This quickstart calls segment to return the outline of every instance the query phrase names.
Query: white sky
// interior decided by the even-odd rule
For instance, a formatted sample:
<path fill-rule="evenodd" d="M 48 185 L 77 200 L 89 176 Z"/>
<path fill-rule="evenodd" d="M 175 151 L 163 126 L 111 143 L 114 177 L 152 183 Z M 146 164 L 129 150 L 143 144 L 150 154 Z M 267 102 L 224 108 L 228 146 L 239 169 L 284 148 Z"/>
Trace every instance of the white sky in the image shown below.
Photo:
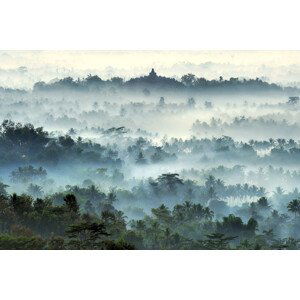
<path fill-rule="evenodd" d="M 190 73 L 209 79 L 214 79 L 222 76 L 226 79 L 231 77 L 252 78 L 258 77 L 273 82 L 285 85 L 300 86 L 300 51 L 208 51 L 101 51 L 88 51 L 84 50 L 76 51 L 10 51 L 0 50 L 0 86 L 30 89 L 36 81 L 47 81 L 68 76 L 76 77 L 84 77 L 88 74 L 96 74 L 105 79 L 115 76 L 120 76 L 126 79 L 136 76 L 145 75 L 153 68 L 161 75 L 180 78 L 184 74 Z M 17 69 L 21 66 L 26 66 L 29 72 L 21 74 Z"/>
<path fill-rule="evenodd" d="M 15 68 L 23 64 L 29 67 L 34 67 L 43 64 L 47 64 L 59 66 L 70 66 L 81 69 L 96 68 L 102 68 L 108 66 L 120 67 L 128 69 L 132 67 L 140 67 L 151 64 L 162 64 L 168 66 L 180 62 L 189 62 L 194 64 L 198 64 L 207 62 L 224 63 L 228 63 L 242 65 L 252 64 L 257 65 L 265 64 L 271 66 L 281 66 L 289 64 L 300 64 L 300 51 L 4 51 L 0 51 L 1 63 L 1 68 Z"/>

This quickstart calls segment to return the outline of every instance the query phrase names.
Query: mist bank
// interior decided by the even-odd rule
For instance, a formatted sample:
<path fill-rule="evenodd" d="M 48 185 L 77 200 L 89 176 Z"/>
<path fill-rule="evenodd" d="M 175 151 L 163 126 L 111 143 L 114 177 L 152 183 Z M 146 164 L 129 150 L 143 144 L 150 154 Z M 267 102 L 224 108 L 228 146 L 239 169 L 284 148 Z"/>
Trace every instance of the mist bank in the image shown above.
<path fill-rule="evenodd" d="M 205 80 L 190 74 L 178 79 L 159 76 L 153 69 L 149 75 L 125 80 L 117 77 L 107 80 L 92 75 L 82 79 L 67 78 L 35 84 L 33 90 L 1 89 L 0 97 L 0 249 L 291 249 L 300 249 L 300 185 L 300 102 L 297 89 L 285 88 L 258 79 L 252 80 L 231 79 Z"/>
<path fill-rule="evenodd" d="M 300 66 L 300 51 L 295 51 L 0 51 L 0 86 L 30 89 L 35 82 L 42 81 L 48 82 L 54 79 L 61 79 L 66 77 L 81 78 L 85 77 L 89 74 L 96 74 L 105 80 L 118 76 L 127 80 L 134 77 L 138 77 L 148 73 L 153 66 L 160 75 L 179 79 L 185 74 L 192 73 L 199 77 L 203 77 L 210 80 L 217 79 L 221 76 L 225 79 L 233 77 L 249 79 L 258 77 L 265 81 L 287 86 L 299 86 Z"/>
<path fill-rule="evenodd" d="M 299 95 L 299 90 L 295 85 L 294 87 L 288 86 L 284 87 L 274 83 L 269 83 L 260 78 L 250 79 L 235 77 L 225 79 L 221 76 L 217 79 L 208 80 L 203 77 L 198 77 L 190 73 L 184 75 L 179 79 L 169 77 L 159 76 L 153 68 L 148 75 L 139 77 L 131 78 L 127 80 L 121 77 L 116 76 L 104 81 L 99 76 L 89 74 L 85 79 L 68 77 L 60 79 L 53 79 L 47 83 L 43 81 L 36 82 L 31 90 L 26 91 L 21 89 L 4 88 L 0 88 L 0 92 L 5 93 L 14 93 L 12 92 L 23 93 L 29 92 L 38 93 L 69 92 L 78 93 L 119 93 L 128 93 L 132 92 L 137 93 L 143 93 L 145 97 L 153 93 L 160 92 L 177 93 L 195 95 L 238 95 L 251 93 L 253 95 L 283 95 L 290 96 Z"/>

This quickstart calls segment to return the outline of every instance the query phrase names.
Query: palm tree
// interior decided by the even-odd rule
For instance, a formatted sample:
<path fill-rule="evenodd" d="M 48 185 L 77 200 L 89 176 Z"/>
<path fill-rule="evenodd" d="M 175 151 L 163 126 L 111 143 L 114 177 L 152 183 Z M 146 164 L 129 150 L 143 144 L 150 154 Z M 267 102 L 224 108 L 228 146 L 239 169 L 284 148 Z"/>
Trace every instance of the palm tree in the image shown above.
<path fill-rule="evenodd" d="M 236 238 L 238 236 L 225 236 L 224 234 L 220 233 L 214 233 L 206 235 L 207 239 L 205 240 L 204 241 L 204 245 L 206 249 L 217 250 L 222 250 L 229 249 L 230 247 L 230 242 Z"/>
<path fill-rule="evenodd" d="M 182 179 L 179 178 L 179 174 L 175 173 L 167 173 L 159 176 L 157 180 L 158 183 L 166 187 L 169 192 L 177 193 L 176 192 L 176 186 L 180 184 L 181 185 L 183 185 L 184 184 Z"/>
<path fill-rule="evenodd" d="M 160 207 L 156 208 L 154 208 L 151 210 L 153 215 L 155 216 L 158 221 L 158 222 L 163 223 L 170 223 L 172 218 L 171 215 L 171 213 L 168 207 L 166 207 L 163 203 Z"/>
<path fill-rule="evenodd" d="M 210 220 L 213 218 L 214 214 L 214 212 L 207 207 L 205 207 L 203 211 L 204 217 L 205 219 Z"/>
<path fill-rule="evenodd" d="M 160 232 L 160 227 L 158 222 L 157 221 L 153 221 L 155 222 L 152 222 L 150 229 L 151 235 L 153 240 L 152 241 L 152 249 L 156 249 L 158 246 L 158 239 Z"/>
<path fill-rule="evenodd" d="M 7 196 L 6 188 L 9 187 L 9 186 L 1 182 L 0 183 L 0 195 Z"/>
<path fill-rule="evenodd" d="M 288 211 L 289 211 L 295 214 L 295 218 L 297 214 L 300 214 L 300 200 L 296 199 L 295 199 L 293 200 L 290 202 L 289 201 L 288 207 L 287 205 Z"/>
<path fill-rule="evenodd" d="M 35 184 L 32 184 L 32 183 L 28 186 L 27 191 L 28 193 L 34 197 L 42 197 L 43 193 L 42 187 Z"/>
<path fill-rule="evenodd" d="M 280 187 L 276 187 L 276 189 L 274 193 L 274 197 L 281 197 L 284 193 L 284 192 L 283 188 L 279 186 Z"/>

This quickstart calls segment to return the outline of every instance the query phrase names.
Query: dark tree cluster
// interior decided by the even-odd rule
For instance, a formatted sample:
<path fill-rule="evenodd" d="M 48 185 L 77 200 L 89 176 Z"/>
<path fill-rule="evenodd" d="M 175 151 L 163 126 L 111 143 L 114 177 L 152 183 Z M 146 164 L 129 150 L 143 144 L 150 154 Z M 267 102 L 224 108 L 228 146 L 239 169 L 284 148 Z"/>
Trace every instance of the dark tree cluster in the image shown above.
<path fill-rule="evenodd" d="M 176 205 L 171 209 L 163 204 L 156 208 L 152 208 L 150 214 L 141 219 L 132 220 L 128 223 L 123 212 L 114 208 L 115 194 L 95 194 L 102 206 L 92 210 L 91 200 L 86 200 L 86 204 L 83 208 L 74 194 L 65 194 L 61 205 L 55 205 L 51 198 L 33 198 L 25 194 L 19 195 L 15 194 L 9 195 L 3 193 L 0 197 L 0 249 L 47 249 L 51 250 L 76 249 L 111 249 L 115 250 L 130 249 L 279 249 L 296 249 L 300 247 L 298 229 L 300 225 L 300 200 L 296 199 L 289 202 L 287 206 L 287 214 L 282 214 L 273 209 L 267 198 L 262 197 L 256 202 L 242 208 L 243 211 L 238 211 L 216 220 L 214 211 L 210 207 L 188 201 Z M 177 175 L 169 176 L 162 175 L 163 180 L 169 182 L 178 181 Z M 281 230 L 290 231 L 289 237 L 281 237 Z"/>
<path fill-rule="evenodd" d="M 6 119 L 0 127 L 0 162 L 2 166 L 7 165 L 22 164 L 24 165 L 41 163 L 51 165 L 56 165 L 61 162 L 68 163 L 68 162 L 89 163 L 96 163 L 104 165 L 112 165 L 119 166 L 122 162 L 117 153 L 108 147 L 93 143 L 90 141 L 84 141 L 79 137 L 76 141 L 70 135 L 55 137 L 51 137 L 50 134 L 41 127 L 36 128 L 31 124 L 27 124 L 15 123 Z M 25 169 L 17 171 L 20 173 L 25 172 Z M 14 179 L 19 174 L 13 174 Z M 30 166 L 28 172 L 32 171 Z"/>
<path fill-rule="evenodd" d="M 169 77 L 159 76 L 153 68 L 148 75 L 129 79 L 128 81 L 124 81 L 124 79 L 119 77 L 114 77 L 108 80 L 104 80 L 96 75 L 90 75 L 83 79 L 74 79 L 71 77 L 67 77 L 51 83 L 39 82 L 34 84 L 33 90 L 39 92 L 48 92 L 68 90 L 83 92 L 92 91 L 94 92 L 108 89 L 111 91 L 115 91 L 116 89 L 133 90 L 141 90 L 145 96 L 149 96 L 151 94 L 151 90 L 164 90 L 168 91 L 172 90 L 183 91 L 187 90 L 200 92 L 237 93 L 255 92 L 268 93 L 295 93 L 299 89 L 291 87 L 284 88 L 271 82 L 271 84 L 258 78 L 254 79 L 242 79 L 232 77 L 225 81 L 222 76 L 217 80 L 208 80 L 202 77 L 198 78 L 193 74 L 186 74 L 179 80 Z M 193 101 L 190 100 L 189 105 L 194 105 Z"/>

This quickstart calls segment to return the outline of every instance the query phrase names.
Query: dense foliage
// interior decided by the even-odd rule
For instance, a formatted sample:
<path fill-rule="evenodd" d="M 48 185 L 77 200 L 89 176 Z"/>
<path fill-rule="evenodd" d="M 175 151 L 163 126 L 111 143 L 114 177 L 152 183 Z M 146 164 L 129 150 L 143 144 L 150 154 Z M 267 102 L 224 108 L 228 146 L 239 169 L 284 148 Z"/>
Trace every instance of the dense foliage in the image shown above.
<path fill-rule="evenodd" d="M 180 204 L 175 205 L 172 209 L 163 204 L 156 208 L 151 208 L 151 215 L 146 215 L 141 219 L 137 219 L 127 222 L 124 213 L 114 208 L 115 195 L 110 194 L 88 199 L 84 207 L 80 207 L 77 198 L 72 194 L 66 194 L 61 205 L 54 205 L 51 197 L 33 199 L 27 195 L 1 195 L 0 200 L 1 215 L 0 222 L 0 249 L 112 249 L 116 250 L 127 249 L 212 249 L 216 250 L 225 249 L 300 249 L 300 243 L 298 230 L 300 225 L 300 200 L 295 199 L 287 204 L 288 214 L 282 214 L 273 209 L 266 198 L 262 197 L 256 202 L 244 206 L 234 214 L 230 214 L 218 220 L 214 218 L 214 211 L 207 206 L 187 200 Z M 288 238 L 280 238 L 284 229 L 290 233 Z M 242 218 L 236 215 L 244 216 L 249 221 L 243 222 Z"/>
<path fill-rule="evenodd" d="M 286 88 L 257 79 L 220 78 L 216 80 L 208 80 L 188 74 L 179 79 L 158 76 L 153 69 L 149 75 L 124 80 L 118 76 L 105 81 L 96 75 L 76 80 L 70 77 L 49 82 L 38 82 L 30 92 L 0 88 L 0 249 L 300 249 L 300 194 L 299 190 L 300 166 L 299 116 L 300 112 L 299 97 L 289 95 L 298 93 L 298 89 Z"/>
<path fill-rule="evenodd" d="M 95 92 L 106 88 L 115 89 L 131 90 L 143 89 L 145 96 L 150 95 L 149 90 L 163 90 L 192 91 L 207 93 L 221 93 L 244 92 L 273 93 L 296 92 L 297 88 L 290 87 L 284 88 L 278 85 L 269 83 L 258 78 L 254 79 L 241 79 L 232 77 L 227 80 L 220 76 L 218 80 L 208 80 L 202 77 L 199 78 L 190 73 L 182 76 L 180 80 L 172 78 L 157 75 L 153 68 L 149 74 L 149 75 L 129 79 L 128 81 L 124 81 L 124 79 L 119 77 L 114 77 L 109 80 L 104 80 L 96 75 L 90 75 L 83 79 L 79 79 L 75 80 L 70 76 L 48 84 L 44 82 L 37 82 L 34 86 L 34 90 L 39 92 L 44 91 L 50 92 L 56 91 L 69 90 L 83 92 L 91 91 Z"/>

